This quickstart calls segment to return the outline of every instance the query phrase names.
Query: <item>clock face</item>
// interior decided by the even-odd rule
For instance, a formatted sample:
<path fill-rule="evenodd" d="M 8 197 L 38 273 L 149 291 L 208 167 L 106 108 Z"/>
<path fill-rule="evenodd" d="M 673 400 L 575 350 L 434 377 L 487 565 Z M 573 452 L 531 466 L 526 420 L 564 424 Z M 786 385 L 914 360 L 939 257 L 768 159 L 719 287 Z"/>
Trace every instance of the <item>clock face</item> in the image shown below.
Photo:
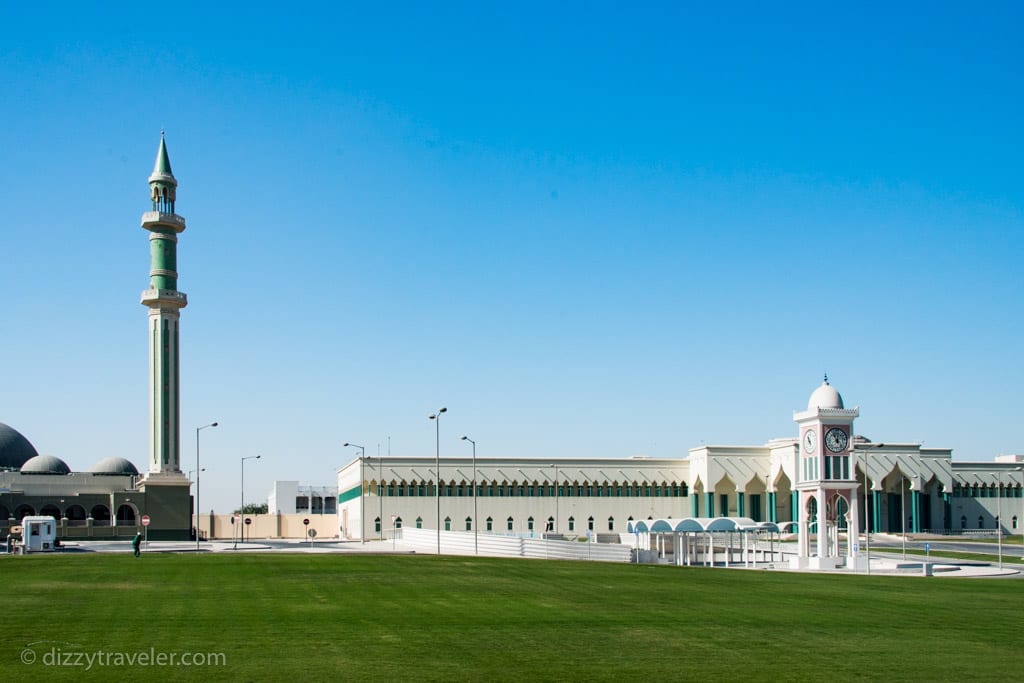
<path fill-rule="evenodd" d="M 817 438 L 815 430 L 809 430 L 804 433 L 803 446 L 805 453 L 813 454 L 816 450 L 816 444 Z"/>
<path fill-rule="evenodd" d="M 839 428 L 830 428 L 825 435 L 825 444 L 829 451 L 836 453 L 842 452 L 846 450 L 848 443 L 848 436 L 845 431 Z"/>

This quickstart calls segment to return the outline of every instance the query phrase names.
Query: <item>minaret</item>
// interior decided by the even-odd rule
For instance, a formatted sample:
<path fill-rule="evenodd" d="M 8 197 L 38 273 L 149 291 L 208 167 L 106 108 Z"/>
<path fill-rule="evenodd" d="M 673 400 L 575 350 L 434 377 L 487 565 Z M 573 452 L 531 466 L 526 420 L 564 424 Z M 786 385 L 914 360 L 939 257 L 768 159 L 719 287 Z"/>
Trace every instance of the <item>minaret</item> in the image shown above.
<path fill-rule="evenodd" d="M 141 294 L 141 303 L 149 308 L 150 398 L 150 442 L 149 475 L 173 474 L 181 476 L 180 461 L 179 318 L 181 309 L 187 305 L 187 296 L 177 288 L 176 249 L 177 235 L 185 230 L 185 219 L 174 212 L 177 182 L 172 172 L 162 131 L 161 139 L 153 172 L 148 180 L 151 190 L 152 210 L 142 214 L 142 227 L 149 232 L 151 260 L 149 288 Z"/>

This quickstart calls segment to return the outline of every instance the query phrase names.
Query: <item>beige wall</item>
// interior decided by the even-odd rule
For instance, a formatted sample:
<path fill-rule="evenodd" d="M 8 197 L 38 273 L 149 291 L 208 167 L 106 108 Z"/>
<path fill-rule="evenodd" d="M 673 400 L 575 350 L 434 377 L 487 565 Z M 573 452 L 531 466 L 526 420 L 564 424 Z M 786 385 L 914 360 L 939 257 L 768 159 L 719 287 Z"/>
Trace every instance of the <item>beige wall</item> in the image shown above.
<path fill-rule="evenodd" d="M 302 539 L 307 538 L 307 529 L 316 529 L 316 539 L 332 539 L 338 537 L 338 516 L 334 514 L 326 514 L 320 515 L 304 513 L 296 514 L 259 514 L 247 515 L 253 521 L 245 530 L 245 537 L 254 539 L 269 538 L 293 538 Z M 201 515 L 199 528 L 204 538 L 230 540 L 239 533 L 231 523 L 231 515 Z M 307 528 L 303 523 L 304 518 L 311 522 Z"/>

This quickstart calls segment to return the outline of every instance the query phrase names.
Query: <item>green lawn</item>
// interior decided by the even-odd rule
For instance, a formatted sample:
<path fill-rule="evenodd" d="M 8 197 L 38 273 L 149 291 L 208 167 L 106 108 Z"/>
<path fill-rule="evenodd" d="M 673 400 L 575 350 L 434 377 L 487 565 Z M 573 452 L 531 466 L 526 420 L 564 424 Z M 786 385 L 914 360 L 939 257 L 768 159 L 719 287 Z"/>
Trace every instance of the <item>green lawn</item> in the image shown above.
<path fill-rule="evenodd" d="M 5 588 L 0 666 L 5 680 L 160 679 L 331 681 L 375 680 L 872 680 L 970 681 L 1016 679 L 1024 668 L 1024 581 L 799 574 L 778 572 L 424 556 L 147 554 L 137 561 L 128 554 L 0 557 L 0 572 Z M 43 656 L 52 653 L 150 651 L 224 653 L 226 664 L 212 667 L 44 667 Z M 29 643 L 36 663 L 20 663 Z"/>

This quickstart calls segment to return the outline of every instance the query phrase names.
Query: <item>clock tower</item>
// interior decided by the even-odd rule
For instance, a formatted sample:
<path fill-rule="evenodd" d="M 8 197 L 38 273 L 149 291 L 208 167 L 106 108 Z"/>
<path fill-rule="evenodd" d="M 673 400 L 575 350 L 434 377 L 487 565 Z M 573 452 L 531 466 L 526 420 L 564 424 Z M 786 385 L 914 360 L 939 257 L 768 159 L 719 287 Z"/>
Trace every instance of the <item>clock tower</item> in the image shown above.
<path fill-rule="evenodd" d="M 847 557 L 851 565 L 857 538 L 857 486 L 852 459 L 853 443 L 853 420 L 859 416 L 859 408 L 845 408 L 841 394 L 830 385 L 826 374 L 822 384 L 811 394 L 806 411 L 794 413 L 794 421 L 798 424 L 799 432 L 797 484 L 799 532 L 799 552 L 792 564 L 801 568 L 826 569 L 838 567 L 847 562 L 839 556 L 839 529 L 845 526 L 848 534 Z M 811 538 L 816 539 L 815 552 L 811 553 Z"/>

